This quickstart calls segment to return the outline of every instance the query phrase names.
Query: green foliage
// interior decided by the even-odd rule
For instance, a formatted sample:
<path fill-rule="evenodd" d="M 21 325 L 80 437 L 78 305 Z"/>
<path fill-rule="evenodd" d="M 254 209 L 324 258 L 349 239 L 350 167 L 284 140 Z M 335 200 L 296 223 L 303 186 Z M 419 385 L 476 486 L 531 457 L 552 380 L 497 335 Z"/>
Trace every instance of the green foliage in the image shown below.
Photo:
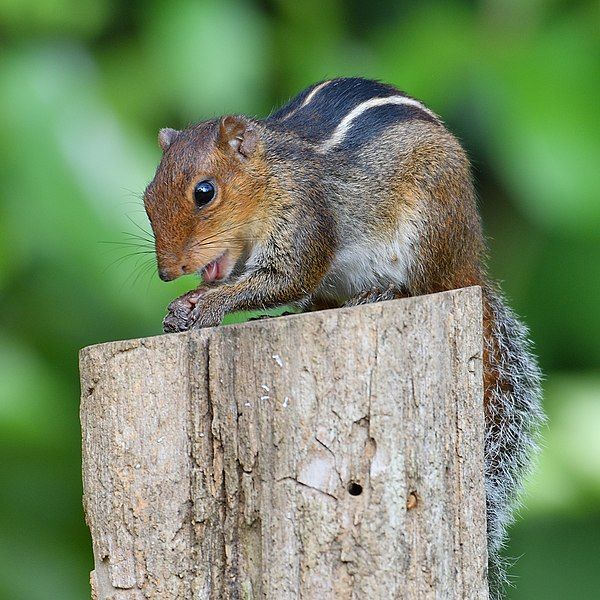
<path fill-rule="evenodd" d="M 0 597 L 20 600 L 89 598 L 87 572 L 93 565 L 80 503 L 77 349 L 105 340 L 158 334 L 166 303 L 195 284 L 191 278 L 164 285 L 155 275 L 152 254 L 129 244 L 148 227 L 140 198 L 159 158 L 155 131 L 231 111 L 263 115 L 308 84 L 331 76 L 359 74 L 388 80 L 428 103 L 460 137 L 473 159 L 491 251 L 491 268 L 531 327 L 547 377 L 547 405 L 551 418 L 539 471 L 531 480 L 524 520 L 515 527 L 510 554 L 523 556 L 512 570 L 518 579 L 512 598 L 592 598 L 600 583 L 591 563 L 600 517 L 599 409 L 600 293 L 600 181 L 597 164 L 600 157 L 598 5 L 590 1 L 424 2 L 313 0 L 185 0 L 119 3 L 109 0 L 0 0 L 0 307 L 3 317 L 0 327 Z"/>

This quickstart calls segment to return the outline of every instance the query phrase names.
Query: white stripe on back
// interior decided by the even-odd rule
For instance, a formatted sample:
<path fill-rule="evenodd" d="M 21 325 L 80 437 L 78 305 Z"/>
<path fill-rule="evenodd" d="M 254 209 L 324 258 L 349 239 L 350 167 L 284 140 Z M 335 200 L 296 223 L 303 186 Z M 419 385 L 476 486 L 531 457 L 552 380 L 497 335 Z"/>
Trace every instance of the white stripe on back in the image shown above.
<path fill-rule="evenodd" d="M 319 147 L 319 152 L 324 152 L 334 147 L 343 141 L 353 123 L 361 114 L 371 108 L 389 104 L 394 105 L 404 105 L 416 107 L 426 113 L 437 121 L 441 122 L 438 116 L 426 107 L 420 102 L 414 99 L 402 96 L 391 96 L 387 97 L 380 97 L 372 98 L 358 105 L 345 116 L 338 125 L 329 139 L 324 141 Z"/>
<path fill-rule="evenodd" d="M 300 110 L 307 106 L 312 100 L 317 93 L 324 87 L 333 81 L 329 80 L 324 82 L 323 82 L 315 87 L 307 96 L 304 100 L 301 106 L 292 111 L 283 117 L 283 121 L 288 118 L 299 110 Z"/>

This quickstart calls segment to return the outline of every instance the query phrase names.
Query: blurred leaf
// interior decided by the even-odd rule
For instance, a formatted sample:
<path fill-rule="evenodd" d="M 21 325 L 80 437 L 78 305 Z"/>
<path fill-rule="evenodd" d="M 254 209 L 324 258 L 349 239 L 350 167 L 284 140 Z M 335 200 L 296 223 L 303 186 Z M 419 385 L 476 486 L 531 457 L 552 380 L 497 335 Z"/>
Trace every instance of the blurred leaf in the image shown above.
<path fill-rule="evenodd" d="M 545 393 L 545 405 L 550 417 L 549 427 L 543 432 L 543 449 L 539 466 L 528 483 L 526 504 L 532 515 L 540 513 L 567 513 L 582 512 L 589 508 L 600 506 L 600 401 L 600 373 L 586 375 L 568 375 L 552 374 L 547 383 Z"/>
<path fill-rule="evenodd" d="M 425 2 L 405 8 L 399 19 L 389 23 L 375 39 L 378 50 L 378 76 L 395 84 L 412 96 L 418 97 L 443 116 L 455 102 L 465 96 L 465 87 L 470 71 L 470 62 L 478 60 L 478 49 L 475 44 L 476 24 L 472 10 L 462 3 Z"/>
<path fill-rule="evenodd" d="M 586 515 L 569 515 L 533 517 L 511 529 L 511 542 L 506 552 L 514 564 L 510 569 L 510 580 L 513 585 L 507 588 L 507 597 L 511 600 L 542 600 L 573 598 L 580 600 L 597 600 L 600 584 L 600 572 L 598 568 L 598 533 L 600 529 L 600 515 L 597 509 Z"/>
<path fill-rule="evenodd" d="M 65 34 L 76 34 L 88 36 L 98 32 L 106 23 L 111 15 L 113 1 L 106 0 L 0 0 L 0 27 L 19 34 L 41 34 L 51 32 L 59 32 Z"/>
<path fill-rule="evenodd" d="M 473 81 L 474 90 L 480 99 L 482 113 L 496 166 L 523 211 L 549 231 L 600 238 L 600 178 L 598 174 L 598 160 L 600 156 L 600 120 L 597 114 L 597 106 L 600 93 L 600 78 L 590 75 L 599 72 L 600 38 L 597 33 L 597 20 L 589 9 L 583 10 L 543 31 L 530 31 L 521 36 L 519 31 L 488 28 L 485 32 L 485 59 L 477 63 L 476 76 Z"/>
<path fill-rule="evenodd" d="M 234 0 L 205 0 L 198 2 L 191 0 L 175 0 L 169 3 L 155 2 L 147 15 L 147 28 L 144 32 L 143 43 L 145 60 L 152 66 L 153 81 L 147 81 L 154 93 L 167 99 L 170 106 L 176 109 L 182 119 L 195 121 L 230 112 L 256 113 L 266 102 L 266 78 L 269 66 L 269 41 L 267 25 L 261 15 L 251 3 Z M 178 127 L 183 123 L 174 123 Z"/>
<path fill-rule="evenodd" d="M 0 337 L 0 437 L 6 441 L 16 440 L 27 445 L 60 441 L 66 433 L 74 433 L 67 429 L 64 419 L 64 400 L 71 391 L 30 351 L 16 343 Z"/>

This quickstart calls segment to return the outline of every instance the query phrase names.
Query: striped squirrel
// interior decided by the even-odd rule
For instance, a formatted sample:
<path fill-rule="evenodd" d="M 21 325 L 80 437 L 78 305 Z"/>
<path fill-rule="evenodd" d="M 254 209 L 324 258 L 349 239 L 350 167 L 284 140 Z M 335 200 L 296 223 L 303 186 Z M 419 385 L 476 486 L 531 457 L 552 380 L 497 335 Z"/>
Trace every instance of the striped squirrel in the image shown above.
<path fill-rule="evenodd" d="M 198 123 L 182 131 L 162 129 L 158 136 L 163 155 L 155 176 L 145 192 L 144 201 L 154 234 L 160 278 L 167 281 L 195 271 L 203 275 L 204 285 L 173 301 L 163 324 L 166 332 L 218 325 L 227 312 L 295 304 L 307 309 L 349 305 L 430 293 L 474 285 L 482 286 L 484 305 L 484 405 L 486 421 L 485 458 L 490 586 L 494 597 L 499 598 L 505 573 L 499 554 L 543 416 L 540 404 L 540 371 L 530 351 L 527 331 L 506 305 L 498 288 L 486 277 L 485 247 L 467 155 L 437 115 L 420 102 L 387 84 L 358 78 L 343 78 L 316 83 L 264 120 L 235 115 Z"/>

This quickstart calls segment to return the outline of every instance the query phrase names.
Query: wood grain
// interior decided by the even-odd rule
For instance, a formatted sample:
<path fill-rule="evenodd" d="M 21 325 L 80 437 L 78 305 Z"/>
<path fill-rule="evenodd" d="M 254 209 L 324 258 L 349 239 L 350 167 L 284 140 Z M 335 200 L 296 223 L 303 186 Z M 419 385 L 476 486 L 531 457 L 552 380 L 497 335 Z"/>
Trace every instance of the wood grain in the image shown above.
<path fill-rule="evenodd" d="M 84 504 L 93 542 L 95 564 L 91 576 L 94 599 L 359 599 L 487 598 L 481 350 L 481 295 L 478 287 L 428 296 L 247 323 L 239 325 L 95 346 L 81 350 Z"/>

